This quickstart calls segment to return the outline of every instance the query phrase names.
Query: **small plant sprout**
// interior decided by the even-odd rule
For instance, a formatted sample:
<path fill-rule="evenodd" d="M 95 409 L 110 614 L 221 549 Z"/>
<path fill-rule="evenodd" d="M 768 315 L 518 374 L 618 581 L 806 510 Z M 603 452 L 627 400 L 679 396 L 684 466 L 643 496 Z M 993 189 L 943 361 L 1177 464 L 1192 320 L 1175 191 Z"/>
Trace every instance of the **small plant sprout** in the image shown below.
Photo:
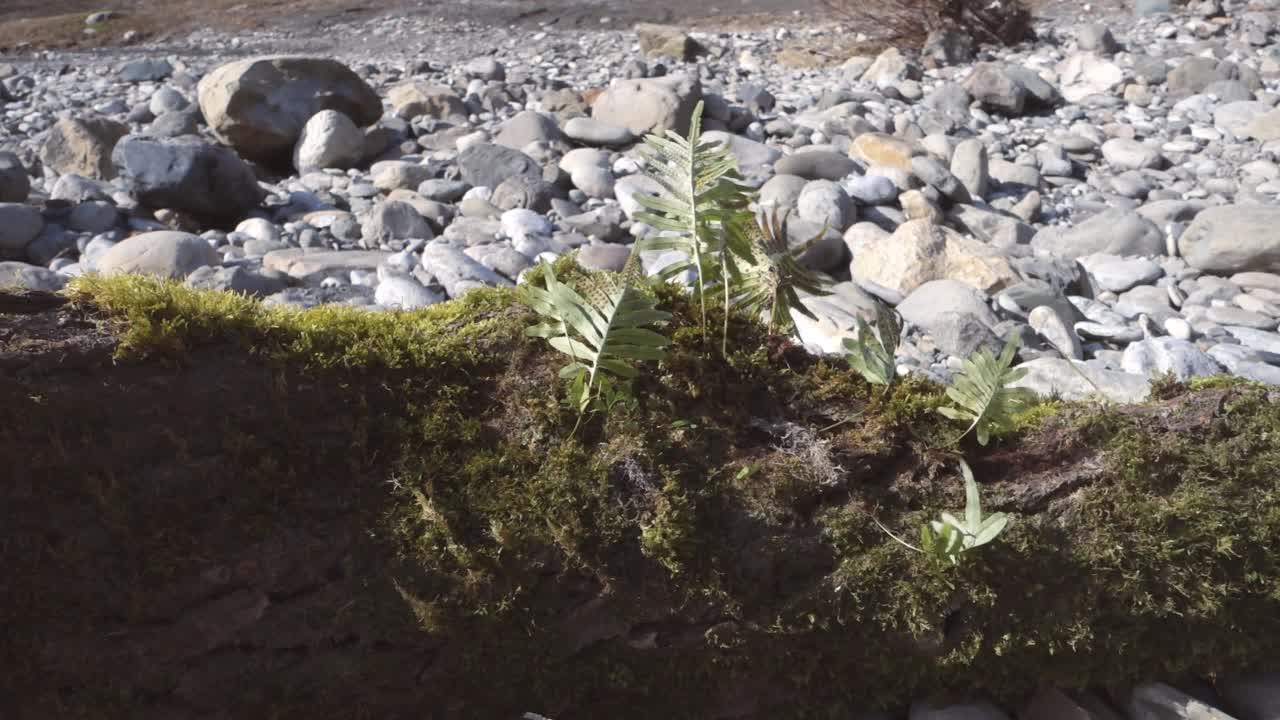
<path fill-rule="evenodd" d="M 965 484 L 966 498 L 965 515 L 963 521 L 948 512 L 941 513 L 940 520 L 931 521 L 921 526 L 921 545 L 917 547 L 898 537 L 877 520 L 876 524 L 894 540 L 910 550 L 930 556 L 934 559 L 952 566 L 958 565 L 963 555 L 996 539 L 1007 526 L 1009 519 L 1003 512 L 984 516 L 981 507 L 979 488 L 967 463 L 961 460 L 960 465 Z"/>
<path fill-rule="evenodd" d="M 876 327 L 874 332 L 860 316 L 857 320 L 858 333 L 856 339 L 851 338 L 844 341 L 844 346 L 848 352 L 847 359 L 851 366 L 870 384 L 888 386 L 892 384 L 896 376 L 896 349 L 900 342 L 902 327 L 902 317 L 893 309 L 882 303 L 877 303 L 877 314 Z"/>

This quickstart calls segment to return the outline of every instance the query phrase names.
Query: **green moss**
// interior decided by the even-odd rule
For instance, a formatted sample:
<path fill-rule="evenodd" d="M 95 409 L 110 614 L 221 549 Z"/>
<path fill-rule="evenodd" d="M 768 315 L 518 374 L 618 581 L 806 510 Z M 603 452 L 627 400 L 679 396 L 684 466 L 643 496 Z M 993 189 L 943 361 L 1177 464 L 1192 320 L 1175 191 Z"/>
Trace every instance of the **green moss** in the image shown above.
<path fill-rule="evenodd" d="M 74 279 L 66 292 L 75 301 L 89 304 L 124 324 L 119 350 L 121 357 L 163 355 L 178 360 L 193 345 L 225 342 L 280 361 L 304 361 L 310 368 L 329 369 L 429 370 L 475 359 L 479 349 L 499 340 L 511 341 L 520 328 L 514 320 L 522 314 L 508 289 L 488 289 L 470 293 L 460 300 L 410 312 L 375 313 L 351 307 L 328 305 L 306 310 L 267 307 L 244 295 L 193 290 L 177 283 L 163 283 L 139 276 L 107 277 L 92 275 Z"/>
<path fill-rule="evenodd" d="M 279 373 L 284 393 L 323 389 L 345 426 L 317 438 L 261 437 L 229 422 L 219 437 L 259 488 L 235 503 L 234 512 L 268 528 L 287 508 L 290 522 L 314 523 L 325 491 L 366 508 L 357 531 L 377 540 L 361 578 L 401 610 L 376 621 L 450 647 L 447 697 L 468 702 L 452 716 L 492 716 L 554 703 L 562 717 L 703 717 L 736 687 L 757 690 L 760 709 L 778 717 L 827 718 L 944 689 L 1013 699 L 1047 680 L 1071 687 L 1228 671 L 1280 651 L 1280 402 L 1254 385 L 1210 383 L 1160 395 L 1162 404 L 1136 409 L 1046 401 L 1019 416 L 1016 431 L 985 448 L 961 446 L 984 484 L 984 505 L 1015 516 L 1009 531 L 952 571 L 894 544 L 875 521 L 912 540 L 922 522 L 964 505 L 955 442 L 963 428 L 939 415 L 944 389 L 915 379 L 872 389 L 843 363 L 821 360 L 769 337 L 757 323 L 731 315 L 729 357 L 717 351 L 723 310 L 709 297 L 709 334 L 698 328 L 699 310 L 674 288 L 659 289 L 661 305 L 673 313 L 670 353 L 636 380 L 636 406 L 576 425 L 556 375 L 561 358 L 522 334 L 530 318 L 505 291 L 479 291 L 421 312 L 373 314 L 350 309 L 268 310 L 248 300 L 139 279 L 84 278 L 72 285 L 72 298 L 123 323 L 122 353 L 202 363 L 202 347 L 230 348 Z M 174 562 L 173 534 L 159 533 L 148 548 Z M 1038 496 L 1043 484 L 1078 468 L 1078 482 Z M 359 449 L 343 460 L 344 441 Z"/>

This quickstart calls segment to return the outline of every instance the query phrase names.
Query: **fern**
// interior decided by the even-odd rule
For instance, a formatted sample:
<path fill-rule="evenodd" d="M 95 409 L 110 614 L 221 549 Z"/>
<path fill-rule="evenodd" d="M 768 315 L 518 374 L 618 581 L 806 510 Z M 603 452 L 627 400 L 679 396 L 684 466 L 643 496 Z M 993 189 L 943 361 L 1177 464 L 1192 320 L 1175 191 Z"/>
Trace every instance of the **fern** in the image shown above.
<path fill-rule="evenodd" d="M 901 340 L 902 320 L 900 315 L 886 304 L 877 302 L 877 314 L 875 333 L 861 317 L 857 318 L 858 334 L 856 339 L 846 339 L 843 344 L 849 352 L 847 359 L 850 365 L 868 382 L 872 384 L 890 386 L 896 377 L 896 350 Z"/>
<path fill-rule="evenodd" d="M 965 484 L 966 496 L 965 518 L 963 522 L 947 511 L 940 514 L 942 519 L 928 522 L 921 526 L 921 547 L 916 547 L 899 538 L 877 521 L 877 525 L 893 539 L 911 550 L 925 554 L 941 562 L 958 565 L 963 555 L 996 539 L 1007 526 L 1009 519 L 1004 513 L 996 513 L 986 516 L 982 514 L 979 489 L 968 464 L 961 460 L 960 465 Z"/>
<path fill-rule="evenodd" d="M 734 279 L 735 304 L 754 316 L 768 314 L 768 330 L 770 334 L 789 323 L 792 309 L 816 321 L 817 317 L 802 302 L 799 293 L 804 292 L 814 296 L 827 295 L 824 278 L 819 274 L 803 266 L 798 258 L 825 235 L 826 228 L 815 237 L 795 249 L 788 247 L 787 232 L 787 214 L 780 216 L 775 211 L 760 218 L 746 235 L 751 242 L 752 259 Z"/>
<path fill-rule="evenodd" d="M 717 279 L 726 280 L 736 269 L 737 261 L 749 262 L 755 257 L 745 234 L 751 220 L 748 208 L 750 196 L 738 173 L 736 158 L 724 144 L 702 140 L 700 127 L 703 105 L 700 101 L 693 113 L 687 139 L 670 132 L 664 137 L 649 134 L 640 150 L 646 162 L 647 173 L 661 188 L 656 196 L 640 193 L 635 198 L 646 209 L 635 216 L 662 233 L 636 243 L 639 250 L 675 250 L 684 253 L 688 259 L 668 265 L 660 274 L 664 280 L 691 269 L 696 274 L 695 287 L 701 310 L 701 328 L 706 331 L 706 291 Z M 729 288 L 725 283 L 724 288 L 727 307 Z"/>
<path fill-rule="evenodd" d="M 1016 336 L 1011 336 L 998 358 L 987 348 L 982 348 L 965 361 L 963 369 L 946 393 L 956 407 L 941 407 L 939 412 L 950 419 L 970 422 L 969 427 L 959 438 L 976 431 L 979 444 L 986 446 L 993 431 L 1002 432 L 1012 429 L 1014 416 L 1037 397 L 1030 389 L 1008 387 L 1027 374 L 1025 370 L 1011 368 L 1018 347 Z"/>
<path fill-rule="evenodd" d="M 545 289 L 527 283 L 517 289 L 518 298 L 546 320 L 527 329 L 526 335 L 544 338 L 555 349 L 571 358 L 571 362 L 560 371 L 560 376 L 570 382 L 570 399 L 581 415 L 594 405 L 604 411 L 625 395 L 625 384 L 637 375 L 634 361 L 662 359 L 669 340 L 649 327 L 665 323 L 672 316 L 655 308 L 655 301 L 638 290 L 627 280 L 630 273 L 614 276 L 602 273 L 587 277 L 580 285 L 581 293 L 556 278 L 551 266 L 546 265 Z"/>

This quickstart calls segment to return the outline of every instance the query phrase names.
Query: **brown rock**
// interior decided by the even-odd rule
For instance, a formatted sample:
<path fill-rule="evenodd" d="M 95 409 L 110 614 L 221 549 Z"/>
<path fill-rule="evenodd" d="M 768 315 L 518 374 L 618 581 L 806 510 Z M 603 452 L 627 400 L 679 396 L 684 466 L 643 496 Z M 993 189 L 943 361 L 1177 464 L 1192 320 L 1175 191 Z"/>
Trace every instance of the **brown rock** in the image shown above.
<path fill-rule="evenodd" d="M 466 116 L 466 111 L 462 100 L 452 88 L 415 81 L 393 86 L 388 91 L 387 96 L 392 105 L 395 116 L 408 120 L 423 117 L 442 119 L 454 116 Z"/>
<path fill-rule="evenodd" d="M 45 166 L 60 174 L 75 174 L 102 180 L 109 180 L 116 177 L 116 170 L 111 158 L 116 143 L 128 133 L 128 127 L 122 124 L 102 117 L 86 117 L 77 119 L 67 118 L 59 120 L 50 131 L 40 152 L 41 159 Z"/>
<path fill-rule="evenodd" d="M 912 171 L 911 157 L 924 153 L 923 148 L 914 143 L 882 133 L 864 133 L 856 137 L 850 147 L 849 156 L 866 164 L 889 167 L 909 173 Z"/>
<path fill-rule="evenodd" d="M 647 23 L 642 23 L 635 26 L 641 50 L 645 55 L 653 57 L 671 57 L 691 62 L 698 56 L 706 53 L 706 49 L 677 27 Z"/>

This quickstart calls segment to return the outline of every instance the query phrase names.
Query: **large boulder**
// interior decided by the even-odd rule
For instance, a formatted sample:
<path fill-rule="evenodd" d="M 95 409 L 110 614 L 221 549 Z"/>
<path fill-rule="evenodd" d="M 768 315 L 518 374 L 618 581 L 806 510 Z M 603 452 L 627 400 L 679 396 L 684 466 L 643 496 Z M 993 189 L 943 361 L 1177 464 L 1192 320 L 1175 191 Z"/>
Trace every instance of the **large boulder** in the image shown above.
<path fill-rule="evenodd" d="M 39 235 L 44 226 L 44 221 L 39 209 L 30 205 L 19 203 L 0 203 L 0 256 L 20 254 L 32 240 Z"/>
<path fill-rule="evenodd" d="M 118 174 L 112 162 L 112 152 L 117 142 L 129 132 L 127 126 L 106 118 L 95 117 L 61 119 L 51 128 L 39 153 L 44 166 L 60 174 L 76 174 L 102 180 L 112 179 Z"/>
<path fill-rule="evenodd" d="M 960 280 L 984 292 L 990 293 L 1019 282 L 1020 278 L 1004 256 L 986 244 L 925 220 L 914 220 L 903 224 L 890 236 L 872 237 L 851 243 L 853 256 L 850 271 L 856 281 L 868 283 L 906 295 L 927 282 L 942 279 Z"/>
<path fill-rule="evenodd" d="M 229 149 L 204 142 L 196 137 L 189 136 L 171 140 L 142 135 L 129 135 L 118 143 L 113 154 L 113 159 L 125 183 L 143 204 L 153 207 L 177 209 L 208 217 L 235 217 L 258 205 L 264 195 L 251 168 Z"/>
<path fill-rule="evenodd" d="M 702 96 L 701 86 L 697 78 L 676 74 L 659 78 L 616 81 L 598 97 L 592 107 L 592 115 L 595 119 L 620 127 L 624 127 L 637 135 L 668 130 L 681 134 L 687 133 L 692 112 Z"/>
<path fill-rule="evenodd" d="M 534 180 L 542 179 L 542 169 L 532 158 L 518 150 L 500 145 L 487 143 L 478 143 L 468 147 L 458 155 L 457 162 L 462 179 L 470 185 L 495 188 L 508 178 L 521 176 Z"/>
<path fill-rule="evenodd" d="M 276 56 L 245 59 L 220 66 L 204 77 L 198 85 L 199 104 L 207 123 L 217 136 L 247 158 L 267 162 L 283 162 L 289 158 L 307 122 L 322 110 L 338 110 L 362 127 L 374 124 L 382 115 L 381 100 L 369 85 L 343 64 L 332 59 Z"/>
<path fill-rule="evenodd" d="M 219 255 L 203 238 L 189 233 L 173 231 L 155 231 L 132 236 L 105 251 L 96 261 L 96 269 L 104 275 L 125 274 L 144 274 L 173 279 L 184 279 L 198 268 L 218 264 Z"/>
<path fill-rule="evenodd" d="M 992 63 L 982 63 L 976 66 L 964 83 L 964 87 L 974 99 L 987 109 L 1008 116 L 1016 116 L 1035 108 L 1054 105 L 1060 98 L 1058 91 L 1032 71 L 1015 66 Z"/>
<path fill-rule="evenodd" d="M 13 152 L 0 152 L 0 203 L 20 203 L 26 200 L 30 192 L 30 178 L 21 160 Z"/>
<path fill-rule="evenodd" d="M 1207 272 L 1227 274 L 1247 271 L 1280 272 L 1280 207 L 1266 206 L 1235 206 L 1212 207 L 1201 212 L 1179 238 L 1178 251 L 1191 267 Z"/>

